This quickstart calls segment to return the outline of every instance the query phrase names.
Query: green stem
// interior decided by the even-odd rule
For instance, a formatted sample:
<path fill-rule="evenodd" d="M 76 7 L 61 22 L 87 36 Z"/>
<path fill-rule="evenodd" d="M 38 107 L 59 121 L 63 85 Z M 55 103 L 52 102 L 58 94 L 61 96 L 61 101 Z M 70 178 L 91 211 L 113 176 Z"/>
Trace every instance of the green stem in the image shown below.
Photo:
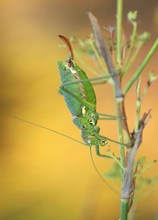
<path fill-rule="evenodd" d="M 120 220 L 127 220 L 128 214 L 128 200 L 126 199 L 121 199 L 121 207 Z"/>
<path fill-rule="evenodd" d="M 116 56 L 117 64 L 117 69 L 119 70 L 121 66 L 122 56 L 122 50 L 121 46 L 122 40 L 122 10 L 123 0 L 117 0 L 117 43 L 117 52 Z M 124 199 L 121 199 L 121 205 L 120 216 L 120 220 L 127 220 L 128 212 L 128 200 Z M 124 107 L 123 104 L 124 100 L 123 98 L 121 102 L 116 98 L 115 104 L 116 108 L 116 116 L 120 116 L 119 114 L 125 113 L 123 107 Z M 123 132 L 124 126 L 122 126 L 121 121 L 122 120 L 118 119 L 118 127 L 119 141 L 123 143 L 123 136 L 124 136 Z M 123 166 L 125 165 L 125 154 L 124 147 L 120 145 L 120 161 Z M 121 168 L 121 173 L 122 185 L 124 182 L 124 172 Z M 127 128 L 129 127 L 125 126 L 126 129 L 129 129 Z M 119 111 L 121 110 L 121 112 Z M 116 88 L 115 89 L 116 91 Z M 121 109 L 120 108 L 121 106 Z M 128 131 L 127 132 L 128 134 Z"/>
<path fill-rule="evenodd" d="M 136 113 L 135 126 L 135 132 L 137 132 L 139 126 L 140 114 L 141 106 L 141 102 L 139 98 L 136 103 Z"/>
<path fill-rule="evenodd" d="M 140 42 L 138 45 L 130 58 L 128 65 L 126 66 L 127 67 L 122 70 L 122 75 L 125 75 L 130 69 L 134 63 L 134 62 L 136 59 L 136 58 L 140 51 L 144 43 L 145 42 Z"/>
<path fill-rule="evenodd" d="M 145 167 L 139 171 L 133 176 L 134 178 L 138 176 L 143 174 L 144 173 L 149 169 L 153 167 L 157 161 L 158 160 L 155 160 L 149 164 Z"/>
<path fill-rule="evenodd" d="M 130 209 L 129 213 L 128 214 L 128 219 L 131 220 L 135 220 L 136 209 L 136 205 L 134 203 Z"/>
<path fill-rule="evenodd" d="M 116 158 L 112 152 L 109 151 L 111 150 L 107 150 L 112 158 L 113 158 L 123 171 L 124 171 L 124 166 L 120 163 L 120 159 Z"/>
<path fill-rule="evenodd" d="M 122 127 L 120 117 L 121 119 L 119 108 L 120 103 L 117 101 L 117 97 L 115 100 L 116 116 L 118 118 L 117 122 L 118 128 L 118 135 L 119 141 L 120 143 L 124 143 L 123 140 L 124 142 Z M 125 163 L 125 151 L 123 146 L 121 145 L 119 146 L 120 156 L 120 162 L 123 167 L 124 167 Z M 125 170 L 121 169 L 121 176 L 122 182 L 123 184 L 124 175 L 124 171 Z M 116 90 L 115 93 L 116 95 Z"/>
<path fill-rule="evenodd" d="M 122 52 L 121 48 L 122 38 L 122 10 L 123 0 L 117 0 L 117 64 L 119 68 L 121 65 Z"/>
<path fill-rule="evenodd" d="M 137 24 L 135 21 L 133 24 L 133 32 L 131 37 L 131 41 L 129 50 L 125 60 L 124 65 L 122 69 L 122 74 L 123 76 L 126 72 L 127 67 L 130 60 L 130 59 L 134 46 L 135 39 L 137 31 Z"/>
<path fill-rule="evenodd" d="M 148 63 L 155 52 L 158 48 L 158 38 L 155 42 L 147 55 L 144 60 L 135 73 L 131 78 L 129 82 L 127 84 L 123 90 L 124 95 L 126 95 L 129 90 L 133 84 L 134 84 L 137 79 Z"/>

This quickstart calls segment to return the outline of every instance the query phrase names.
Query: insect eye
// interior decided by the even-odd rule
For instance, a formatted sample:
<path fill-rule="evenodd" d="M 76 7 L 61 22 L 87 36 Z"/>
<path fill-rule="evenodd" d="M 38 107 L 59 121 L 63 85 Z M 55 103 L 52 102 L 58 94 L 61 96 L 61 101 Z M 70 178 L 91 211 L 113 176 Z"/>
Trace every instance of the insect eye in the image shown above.
<path fill-rule="evenodd" d="M 84 126 L 83 124 L 81 127 L 82 130 L 85 130 L 86 128 L 85 124 Z"/>
<path fill-rule="evenodd" d="M 87 143 L 90 144 L 91 144 L 91 140 L 88 140 Z"/>
<path fill-rule="evenodd" d="M 101 145 L 104 146 L 105 144 L 105 140 L 101 140 Z"/>
<path fill-rule="evenodd" d="M 94 125 L 94 123 L 93 119 L 90 119 L 89 122 L 91 125 Z"/>

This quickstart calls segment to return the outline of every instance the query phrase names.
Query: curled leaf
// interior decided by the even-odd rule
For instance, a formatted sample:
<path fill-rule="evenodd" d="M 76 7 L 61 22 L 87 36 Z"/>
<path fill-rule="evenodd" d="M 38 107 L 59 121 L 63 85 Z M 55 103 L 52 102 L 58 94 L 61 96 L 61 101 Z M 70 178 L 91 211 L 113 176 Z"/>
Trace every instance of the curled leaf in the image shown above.
<path fill-rule="evenodd" d="M 128 20 L 132 23 L 133 23 L 137 21 L 137 11 L 130 11 L 127 15 Z"/>

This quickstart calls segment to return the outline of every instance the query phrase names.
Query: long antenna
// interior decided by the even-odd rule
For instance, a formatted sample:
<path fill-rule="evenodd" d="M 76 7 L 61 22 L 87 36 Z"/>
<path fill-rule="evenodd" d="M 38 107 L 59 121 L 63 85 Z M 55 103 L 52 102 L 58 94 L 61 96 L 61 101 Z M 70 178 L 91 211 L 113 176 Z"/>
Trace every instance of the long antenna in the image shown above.
<path fill-rule="evenodd" d="M 72 140 L 83 145 L 87 146 L 87 144 L 77 140 L 71 137 L 70 137 L 67 135 L 52 129 L 39 124 L 28 120 L 23 119 L 17 116 L 13 115 L 9 113 L 10 116 L 16 119 L 24 122 L 28 124 L 30 124 L 34 126 L 39 127 L 43 129 L 45 129 L 52 132 L 67 138 Z"/>
<path fill-rule="evenodd" d="M 71 139 L 71 140 L 83 145 L 87 146 L 88 145 L 71 137 L 67 135 L 57 131 L 44 126 L 34 122 L 27 120 L 11 114 L 9 113 L 7 113 L 9 116 L 16 119 L 26 123 L 29 124 L 33 125 L 34 126 L 39 127 L 41 128 L 57 134 L 67 138 L 67 139 Z M 92 151 L 92 146 L 89 146 L 90 150 L 90 157 L 94 168 L 96 172 L 107 187 L 113 191 L 114 193 L 119 194 L 119 192 L 110 185 L 103 177 L 96 166 L 93 158 Z"/>

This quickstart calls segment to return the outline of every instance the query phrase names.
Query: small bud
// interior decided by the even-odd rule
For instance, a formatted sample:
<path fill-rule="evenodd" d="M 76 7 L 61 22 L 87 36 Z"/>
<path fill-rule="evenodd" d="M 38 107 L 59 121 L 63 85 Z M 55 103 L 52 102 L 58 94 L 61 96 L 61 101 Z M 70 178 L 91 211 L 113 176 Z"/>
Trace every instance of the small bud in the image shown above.
<path fill-rule="evenodd" d="M 116 31 L 116 27 L 114 26 L 107 26 L 109 27 L 105 27 L 106 31 L 112 34 L 112 33 Z"/>
<path fill-rule="evenodd" d="M 132 23 L 137 22 L 137 11 L 132 11 L 134 12 L 130 11 L 127 15 L 128 20 Z"/>
<path fill-rule="evenodd" d="M 146 32 L 142 33 L 144 34 L 139 35 L 139 39 L 140 41 L 144 41 L 145 42 L 149 40 L 151 36 L 150 33 Z"/>
<path fill-rule="evenodd" d="M 150 84 L 155 81 L 158 77 L 158 76 L 153 74 L 153 72 L 149 72 L 148 77 L 149 75 L 149 78 Z"/>

